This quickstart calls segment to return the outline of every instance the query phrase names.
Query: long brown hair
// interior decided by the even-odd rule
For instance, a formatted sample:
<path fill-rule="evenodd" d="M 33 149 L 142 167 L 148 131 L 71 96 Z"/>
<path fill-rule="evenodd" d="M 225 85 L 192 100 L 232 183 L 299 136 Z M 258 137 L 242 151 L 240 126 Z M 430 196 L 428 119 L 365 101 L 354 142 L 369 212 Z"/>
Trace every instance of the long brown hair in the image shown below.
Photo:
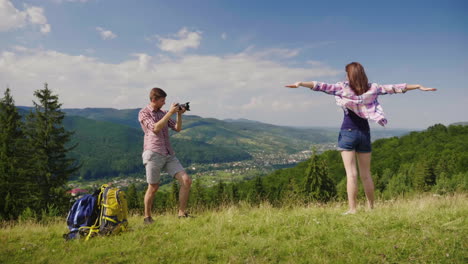
<path fill-rule="evenodd" d="M 346 65 L 346 71 L 348 76 L 349 82 L 349 84 L 353 91 L 358 95 L 360 95 L 368 91 L 369 87 L 368 86 L 368 79 L 365 72 L 364 68 L 360 63 L 356 62 L 353 62 Z"/>

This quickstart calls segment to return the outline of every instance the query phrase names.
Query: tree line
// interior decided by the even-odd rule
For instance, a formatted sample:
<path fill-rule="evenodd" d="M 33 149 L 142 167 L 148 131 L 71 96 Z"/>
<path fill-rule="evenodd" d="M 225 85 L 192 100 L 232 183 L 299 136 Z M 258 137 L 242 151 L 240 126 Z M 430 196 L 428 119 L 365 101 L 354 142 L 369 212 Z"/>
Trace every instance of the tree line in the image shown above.
<path fill-rule="evenodd" d="M 20 214 L 49 215 L 53 213 L 59 214 L 68 211 L 70 203 L 70 196 L 66 193 L 67 188 L 66 184 L 69 177 L 79 169 L 78 161 L 68 157 L 67 153 L 75 147 L 68 144 L 73 133 L 65 130 L 62 123 L 65 115 L 61 110 L 61 105 L 58 100 L 58 96 L 53 94 L 46 83 L 43 89 L 34 91 L 34 95 L 37 101 L 33 101 L 34 111 L 29 112 L 25 117 L 21 116 L 16 108 L 9 87 L 5 91 L 4 96 L 0 101 L 0 220 L 16 219 Z"/>
<path fill-rule="evenodd" d="M 63 123 L 65 115 L 58 100 L 58 96 L 53 94 L 45 83 L 44 89 L 35 91 L 34 109 L 24 117 L 19 114 L 9 89 L 6 89 L 4 96 L 0 101 L 0 198 L 0 220 L 15 219 L 22 214 L 47 215 L 54 211 L 57 215 L 66 213 L 70 207 L 71 197 L 67 192 L 67 181 L 73 175 L 78 175 L 81 164 L 69 155 L 78 143 L 70 141 L 73 133 L 65 129 Z M 372 174 L 376 188 L 376 196 L 385 199 L 401 195 L 431 191 L 439 193 L 464 192 L 468 191 L 468 126 L 458 125 L 445 126 L 437 124 L 421 132 L 413 132 L 404 136 L 377 140 L 373 143 Z M 300 163 L 293 168 L 279 169 L 268 175 L 241 182 L 227 183 L 220 181 L 214 186 L 202 185 L 202 179 L 194 179 L 189 204 L 192 208 L 215 209 L 221 206 L 243 203 L 256 204 L 267 202 L 275 206 L 281 206 L 314 202 L 325 202 L 346 199 L 346 176 L 339 151 L 327 151 L 319 155 L 314 152 L 310 159 Z M 157 192 L 154 208 L 163 212 L 177 207 L 178 187 L 174 180 L 169 192 Z M 135 210 L 143 210 L 144 185 L 140 190 L 133 184 L 126 189 L 129 207 Z M 363 198 L 364 194 L 361 187 L 359 196 Z"/>
<path fill-rule="evenodd" d="M 445 126 L 438 123 L 421 132 L 412 132 L 404 136 L 377 140 L 373 143 L 372 164 L 371 170 L 375 186 L 376 197 L 386 199 L 426 192 L 431 192 L 442 194 L 468 191 L 468 126 L 458 125 Z M 201 178 L 195 179 L 192 188 L 189 204 L 192 208 L 205 209 L 218 208 L 222 206 L 246 203 L 253 205 L 266 201 L 274 206 L 287 206 L 293 204 L 306 204 L 312 202 L 345 201 L 347 197 L 346 190 L 346 175 L 339 151 L 327 151 L 319 155 L 314 153 L 309 160 L 300 163 L 293 168 L 279 169 L 268 175 L 241 182 L 229 183 L 219 182 L 213 186 L 208 187 L 203 185 Z M 175 181 L 170 191 L 157 193 L 155 206 L 156 210 L 163 211 L 176 208 L 178 195 Z M 130 208 L 137 210 L 143 210 L 143 202 L 144 190 L 138 190 L 135 185 L 130 185 L 127 192 Z M 365 193 L 360 185 L 358 197 L 365 199 Z"/>

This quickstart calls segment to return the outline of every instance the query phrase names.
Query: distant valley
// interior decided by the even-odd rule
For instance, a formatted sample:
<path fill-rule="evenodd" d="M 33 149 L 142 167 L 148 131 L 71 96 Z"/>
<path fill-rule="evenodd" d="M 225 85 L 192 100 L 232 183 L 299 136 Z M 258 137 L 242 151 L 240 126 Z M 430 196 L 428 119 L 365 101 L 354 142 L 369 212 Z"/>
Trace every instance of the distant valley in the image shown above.
<path fill-rule="evenodd" d="M 321 151 L 333 148 L 336 142 L 338 129 L 326 128 L 298 128 L 273 125 L 244 119 L 236 120 L 221 120 L 190 115 L 184 115 L 183 130 L 179 133 L 172 133 L 171 141 L 179 159 L 185 167 L 196 169 L 190 173 L 218 170 L 232 174 L 245 173 L 246 167 L 260 171 L 265 169 L 270 170 L 278 167 L 291 166 L 309 157 L 312 146 Z M 106 178 L 133 176 L 141 178 L 144 173 L 144 169 L 141 163 L 141 156 L 143 141 L 143 133 L 137 119 L 139 109 L 84 108 L 86 109 L 61 109 L 67 114 L 64 123 L 66 129 L 74 132 L 72 144 L 78 143 L 77 147 L 71 152 L 72 156 L 80 161 L 82 165 L 79 174 L 74 177 L 81 180 L 96 180 Z M 409 132 L 406 130 L 374 130 L 373 135 L 374 139 L 385 137 L 399 136 Z M 19 107 L 23 116 L 31 109 L 26 107 Z"/>

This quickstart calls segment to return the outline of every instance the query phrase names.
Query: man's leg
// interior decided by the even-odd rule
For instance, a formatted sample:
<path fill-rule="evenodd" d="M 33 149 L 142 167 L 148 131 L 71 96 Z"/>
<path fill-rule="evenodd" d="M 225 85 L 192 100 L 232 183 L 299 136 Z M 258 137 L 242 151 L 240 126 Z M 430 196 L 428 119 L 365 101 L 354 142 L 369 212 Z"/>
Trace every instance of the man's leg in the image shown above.
<path fill-rule="evenodd" d="M 152 206 L 153 204 L 155 194 L 159 187 L 159 186 L 158 182 L 157 184 L 148 184 L 148 188 L 146 192 L 144 200 L 145 212 L 145 218 L 147 217 L 151 217 Z"/>
<path fill-rule="evenodd" d="M 148 184 L 148 188 L 145 195 L 144 199 L 145 213 L 145 223 L 151 223 L 152 221 L 151 217 L 152 207 L 154 199 L 155 194 L 159 187 L 160 177 L 160 171 L 163 166 L 165 161 L 156 153 L 150 151 L 146 151 L 142 153 L 143 163 L 145 165 L 146 175 L 146 179 Z"/>
<path fill-rule="evenodd" d="M 178 181 L 180 185 L 179 198 L 179 208 L 178 215 L 180 216 L 184 216 L 186 212 L 186 209 L 190 191 L 190 186 L 191 188 L 192 181 L 190 177 L 185 171 L 180 171 L 182 172 L 179 172 L 174 176 Z"/>

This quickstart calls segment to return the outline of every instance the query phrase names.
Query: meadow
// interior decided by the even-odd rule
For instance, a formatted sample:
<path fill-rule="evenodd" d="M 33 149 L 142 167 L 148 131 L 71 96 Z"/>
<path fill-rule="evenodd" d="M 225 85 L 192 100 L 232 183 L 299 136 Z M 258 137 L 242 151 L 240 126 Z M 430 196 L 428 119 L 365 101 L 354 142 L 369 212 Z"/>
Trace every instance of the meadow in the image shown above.
<path fill-rule="evenodd" d="M 52 218 L 45 222 L 24 220 L 19 222 L 3 222 L 0 231 L 0 263 L 468 263 L 468 227 L 467 223 L 468 209 L 468 195 L 463 193 L 443 196 L 429 194 L 376 202 L 376 209 L 368 211 L 362 207 L 356 215 L 341 215 L 346 209 L 346 204 L 335 202 L 324 204 L 295 205 L 278 208 L 265 204 L 254 206 L 245 204 L 224 207 L 218 210 L 193 211 L 195 218 L 178 219 L 172 211 L 155 217 L 155 224 L 143 226 L 142 215 L 129 216 L 129 231 L 110 237 L 96 237 L 88 241 L 64 241 L 62 236 L 67 230 L 64 218 Z"/>

